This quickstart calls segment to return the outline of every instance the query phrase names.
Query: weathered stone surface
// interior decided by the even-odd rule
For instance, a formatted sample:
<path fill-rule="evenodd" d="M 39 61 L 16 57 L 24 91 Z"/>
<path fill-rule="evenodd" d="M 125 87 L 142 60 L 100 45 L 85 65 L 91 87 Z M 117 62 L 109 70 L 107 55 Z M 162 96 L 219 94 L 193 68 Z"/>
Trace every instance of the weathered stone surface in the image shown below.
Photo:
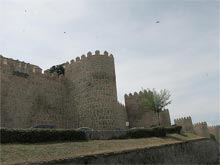
<path fill-rule="evenodd" d="M 60 128 L 68 128 L 89 127 L 97 129 L 104 129 L 126 128 L 125 124 L 127 120 L 127 114 L 124 106 L 117 102 L 116 82 L 114 62 L 114 58 L 106 53 L 101 56 L 99 51 L 96 51 L 94 56 L 89 52 L 86 58 L 84 54 L 81 58 L 77 57 L 75 61 L 71 59 L 71 64 L 65 62 L 65 75 L 59 76 L 56 74 L 50 74 L 48 71 L 43 74 L 42 69 L 34 65 L 7 58 L 1 56 L 0 60 L 1 72 L 1 127 L 18 128 L 28 128 L 35 125 L 49 124 L 53 124 Z"/>
<path fill-rule="evenodd" d="M 202 122 L 194 124 L 194 126 L 193 127 L 196 134 L 202 137 L 206 137 L 209 138 L 210 136 L 210 135 L 207 124 L 206 122 Z"/>
<path fill-rule="evenodd" d="M 196 133 L 194 131 L 191 117 L 189 116 L 190 117 L 185 117 L 177 119 L 174 119 L 174 123 L 177 125 L 182 126 L 182 132 L 185 133 Z"/>
<path fill-rule="evenodd" d="M 100 154 L 84 156 L 74 158 L 70 158 L 59 160 L 55 160 L 47 162 L 43 162 L 31 163 L 32 165 L 35 164 L 213 164 L 211 163 L 219 164 L 219 145 L 214 141 L 206 139 L 200 139 L 202 140 L 197 140 L 175 143 L 177 144 L 169 144 L 141 149 L 130 150 L 128 151 L 116 152 Z"/>
<path fill-rule="evenodd" d="M 158 118 L 158 114 L 155 112 L 144 107 L 142 102 L 143 98 L 143 93 L 141 92 L 137 93 L 136 91 L 134 94 L 125 95 L 125 100 L 126 110 L 128 114 L 128 118 L 130 125 L 130 127 L 145 127 L 158 126 L 159 124 Z M 159 113 L 160 126 L 164 126 L 168 127 L 172 125 L 171 124 L 169 112 L 168 110 L 165 110 Z"/>

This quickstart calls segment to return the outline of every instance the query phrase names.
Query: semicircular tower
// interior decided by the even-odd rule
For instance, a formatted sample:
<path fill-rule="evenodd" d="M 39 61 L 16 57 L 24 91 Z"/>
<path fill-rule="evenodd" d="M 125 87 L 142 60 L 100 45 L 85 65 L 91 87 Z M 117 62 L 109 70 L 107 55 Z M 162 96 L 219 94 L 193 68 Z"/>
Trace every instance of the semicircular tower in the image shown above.
<path fill-rule="evenodd" d="M 95 56 L 90 52 L 87 53 L 87 57 L 83 54 L 80 59 L 78 56 L 75 61 L 72 59 L 71 63 L 65 66 L 65 77 L 70 81 L 69 87 L 71 98 L 72 103 L 69 108 L 74 112 L 74 117 L 75 127 L 91 127 L 97 129 L 110 129 L 117 128 L 116 122 L 115 120 L 117 113 L 115 109 L 117 105 L 116 77 L 115 74 L 114 59 L 112 55 L 109 55 L 106 51 L 101 56 L 99 51 L 95 51 Z"/>

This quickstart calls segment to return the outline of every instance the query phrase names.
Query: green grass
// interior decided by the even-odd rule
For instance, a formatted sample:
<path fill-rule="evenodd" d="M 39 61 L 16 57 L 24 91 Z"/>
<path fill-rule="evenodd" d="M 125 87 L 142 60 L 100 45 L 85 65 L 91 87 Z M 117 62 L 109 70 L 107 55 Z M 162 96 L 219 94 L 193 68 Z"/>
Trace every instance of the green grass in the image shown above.
<path fill-rule="evenodd" d="M 185 133 L 181 134 L 168 134 L 167 137 L 182 141 L 191 140 L 203 138 L 204 137 L 201 137 L 197 135 L 190 133 Z"/>
<path fill-rule="evenodd" d="M 175 134 L 171 134 L 165 138 L 158 138 L 154 137 L 150 138 L 132 139 L 114 140 L 98 140 L 83 142 L 76 142 L 54 143 L 28 144 L 1 144 L 1 165 L 8 164 L 27 162 L 49 161 L 50 160 L 68 158 L 72 158 L 84 155 L 98 154 L 99 153 L 116 152 L 125 150 L 129 150 L 154 146 L 159 146 L 165 144 L 169 144 L 176 143 L 181 141 L 193 139 L 198 138 L 196 135 L 186 134 L 186 136 L 183 136 Z"/>

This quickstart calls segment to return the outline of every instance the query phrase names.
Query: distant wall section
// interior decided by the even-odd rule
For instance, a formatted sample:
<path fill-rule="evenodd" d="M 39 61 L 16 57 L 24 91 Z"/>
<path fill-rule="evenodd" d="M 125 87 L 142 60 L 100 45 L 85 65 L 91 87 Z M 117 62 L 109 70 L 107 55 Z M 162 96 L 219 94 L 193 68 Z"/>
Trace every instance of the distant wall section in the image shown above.
<path fill-rule="evenodd" d="M 218 142 L 219 144 L 220 142 L 220 126 L 218 125 L 216 126 L 210 126 L 208 127 L 209 133 L 215 136 L 215 138 Z"/>
<path fill-rule="evenodd" d="M 67 120 L 65 114 L 64 116 L 65 102 L 64 98 L 65 92 L 64 87 L 62 84 L 63 79 L 55 75 L 50 75 L 42 74 L 42 70 L 37 66 L 26 63 L 16 60 L 6 58 L 1 56 L 0 64 L 1 68 L 1 105 L 1 127 L 20 128 L 28 128 L 40 124 L 53 124 L 59 127 L 65 127 L 65 123 Z"/>
<path fill-rule="evenodd" d="M 205 122 L 202 122 L 194 124 L 194 130 L 195 134 L 199 135 L 200 136 L 210 138 L 209 129 L 208 131 L 207 123 Z"/>
<path fill-rule="evenodd" d="M 158 114 L 155 112 L 143 106 L 143 93 L 142 91 L 138 93 L 136 92 L 133 94 L 130 93 L 129 95 L 126 94 L 124 98 L 125 98 L 125 105 L 128 116 L 130 127 L 150 127 L 159 125 L 158 118 Z M 159 115 L 160 125 L 168 127 L 169 126 L 171 126 L 169 111 L 167 110 L 165 110 L 159 113 Z"/>
<path fill-rule="evenodd" d="M 182 126 L 182 132 L 194 133 L 194 131 L 191 117 L 190 116 L 188 117 L 181 118 L 177 119 L 174 119 L 174 123 L 177 125 Z"/>

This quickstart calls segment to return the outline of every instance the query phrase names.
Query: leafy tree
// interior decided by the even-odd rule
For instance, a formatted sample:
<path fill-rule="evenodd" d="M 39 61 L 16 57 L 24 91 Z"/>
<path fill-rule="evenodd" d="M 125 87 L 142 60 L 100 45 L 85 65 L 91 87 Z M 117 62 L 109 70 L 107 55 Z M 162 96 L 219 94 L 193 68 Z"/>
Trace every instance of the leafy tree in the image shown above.
<path fill-rule="evenodd" d="M 155 89 L 149 90 L 151 89 L 143 90 L 142 88 L 143 93 L 142 102 L 143 102 L 143 106 L 148 109 L 155 111 L 157 113 L 158 121 L 159 126 L 160 126 L 159 113 L 163 110 L 164 110 L 167 105 L 171 104 L 170 96 L 171 96 L 169 91 L 165 89 L 159 91 L 158 93 Z"/>
<path fill-rule="evenodd" d="M 49 70 L 50 73 L 54 73 L 54 72 L 58 74 L 59 75 L 63 74 L 64 76 L 65 72 L 64 64 L 62 64 L 60 65 L 52 66 Z"/>

